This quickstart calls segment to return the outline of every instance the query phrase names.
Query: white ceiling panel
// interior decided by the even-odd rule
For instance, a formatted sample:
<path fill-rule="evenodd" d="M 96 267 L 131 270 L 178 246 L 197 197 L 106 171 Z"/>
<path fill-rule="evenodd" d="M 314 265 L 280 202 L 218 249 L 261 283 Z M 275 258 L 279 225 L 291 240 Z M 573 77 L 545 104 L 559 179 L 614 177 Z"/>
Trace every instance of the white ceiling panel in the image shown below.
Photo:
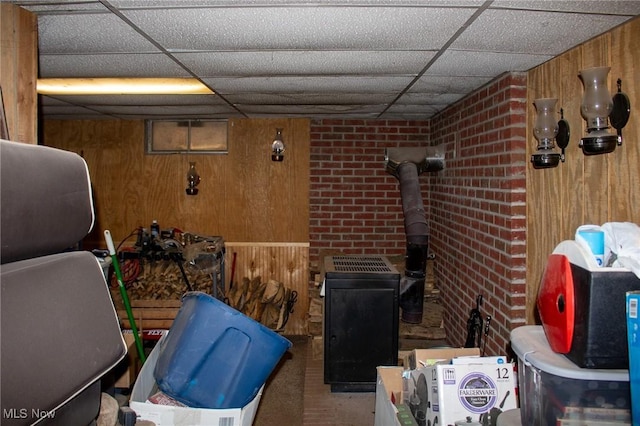
<path fill-rule="evenodd" d="M 205 99 L 191 95 L 179 97 L 137 96 L 43 98 L 43 118 L 117 117 L 148 118 L 213 118 L 267 116 L 427 119 L 507 71 L 526 71 L 594 37 L 640 15 L 640 1 L 526 0 L 293 0 L 43 0 L 1 0 L 23 7 L 38 16 L 40 76 L 47 77 L 197 77 L 217 93 Z"/>
<path fill-rule="evenodd" d="M 42 113 L 47 115 L 48 117 L 58 119 L 77 119 L 98 118 L 102 117 L 107 118 L 115 118 L 112 116 L 106 116 L 101 112 L 97 111 L 93 111 L 85 107 L 72 105 L 54 105 L 56 106 L 42 105 Z"/>
<path fill-rule="evenodd" d="M 61 14 L 95 12 L 109 13 L 103 4 L 96 0 L 92 1 L 91 0 L 67 2 L 52 2 L 33 0 L 28 0 L 20 2 L 25 8 L 41 16 L 47 14 Z"/>
<path fill-rule="evenodd" d="M 435 105 L 406 105 L 394 104 L 388 108 L 386 113 L 398 118 L 416 120 L 423 120 L 427 117 L 434 115 L 446 108 L 447 105 L 433 104 Z"/>
<path fill-rule="evenodd" d="M 386 93 L 373 93 L 369 94 L 365 93 L 352 94 L 320 93 L 306 93 L 303 98 L 298 94 L 275 93 L 265 94 L 247 93 L 249 94 L 234 94 L 225 96 L 226 99 L 242 109 L 246 105 L 248 106 L 253 104 L 258 105 L 307 105 L 311 104 L 320 106 L 334 104 L 332 105 L 345 104 L 374 104 L 385 105 L 393 101 L 396 96 L 395 92 Z"/>
<path fill-rule="evenodd" d="M 115 15 L 103 13 L 99 14 L 83 14 L 53 15 L 43 15 L 38 19 L 39 49 L 41 54 L 65 54 L 69 55 L 95 53 L 132 53 L 157 52 L 158 50 L 153 44 L 138 33 Z"/>
<path fill-rule="evenodd" d="M 420 94 L 446 94 L 465 95 L 482 86 L 492 80 L 493 76 L 482 77 L 472 76 L 444 76 L 424 75 L 407 91 L 407 95 L 415 93 Z"/>
<path fill-rule="evenodd" d="M 411 77 L 365 77 L 343 76 L 339 78 L 327 77 L 306 77 L 292 76 L 290 77 L 268 77 L 224 78 L 205 78 L 204 82 L 217 90 L 220 94 L 233 93 L 281 93 L 296 94 L 304 96 L 315 93 L 341 93 L 345 94 L 358 93 L 398 92 L 410 82 Z"/>
<path fill-rule="evenodd" d="M 233 111 L 223 106 L 207 106 L 199 105 L 177 106 L 117 106 L 99 106 L 100 110 L 106 113 L 121 116 L 148 116 L 151 118 L 158 118 L 177 117 L 181 118 L 190 117 L 199 118 L 218 113 L 221 114 L 228 114 Z"/>
<path fill-rule="evenodd" d="M 187 96 L 179 95 L 124 95 L 116 96 L 94 95 L 69 95 L 67 96 L 47 96 L 46 99 L 53 99 L 59 102 L 81 105 L 96 106 L 119 105 L 133 105 L 148 106 L 169 105 L 173 106 L 192 105 L 201 105 L 205 106 L 218 105 L 226 105 L 218 96 L 212 95 L 191 95 Z"/>
<path fill-rule="evenodd" d="M 529 1 L 515 0 L 495 0 L 490 7 L 495 8 L 506 8 L 549 11 L 568 12 L 587 14 L 622 15 L 636 15 L 640 13 L 640 2 L 636 0 L 606 0 L 602 1 L 590 0 L 586 1 L 566 0 L 556 0 L 552 1 L 546 0 L 533 0 Z"/>
<path fill-rule="evenodd" d="M 373 118 L 379 111 L 381 106 L 373 105 L 346 105 L 341 104 L 337 105 L 288 105 L 284 106 L 264 105 L 255 105 L 244 107 L 254 116 L 271 116 L 278 115 L 280 111 L 286 111 L 288 116 L 308 116 L 310 113 L 317 117 L 325 117 L 330 115 L 343 114 L 363 114 Z"/>
<path fill-rule="evenodd" d="M 47 78 L 53 77 L 62 78 L 105 77 L 164 77 L 168 76 L 179 77 L 188 77 L 192 75 L 169 57 L 161 53 L 123 54 L 110 53 L 112 54 L 84 54 L 70 55 L 56 54 L 58 55 L 41 54 L 39 58 L 41 73 L 40 77 Z"/>
<path fill-rule="evenodd" d="M 477 51 L 525 53 L 554 56 L 562 53 L 567 50 L 567 46 L 575 46 L 591 38 L 594 33 L 601 33 L 624 22 L 626 18 L 622 16 L 610 15 L 590 15 L 571 13 L 545 12 L 514 10 L 487 10 L 451 45 L 451 49 Z M 493 41 L 487 44 L 487 39 Z"/>
<path fill-rule="evenodd" d="M 170 51 L 195 50 L 229 50 L 233 51 L 254 50 L 421 50 L 440 49 L 475 10 L 468 8 L 365 7 L 237 7 L 225 8 L 191 8 L 128 10 L 122 11 L 127 18 Z"/>
<path fill-rule="evenodd" d="M 507 55 L 491 52 L 465 51 L 449 50 L 438 58 L 428 70 L 426 75 L 447 76 L 452 78 L 465 76 L 478 77 L 494 77 L 508 71 L 525 71 L 540 63 L 544 62 L 552 56 L 520 54 L 515 54 Z"/>
<path fill-rule="evenodd" d="M 399 99 L 395 104 L 404 106 L 411 105 L 423 106 L 426 105 L 441 105 L 439 106 L 449 105 L 461 99 L 466 94 L 444 93 L 407 93 Z"/>
<path fill-rule="evenodd" d="M 352 6 L 365 7 L 369 6 L 382 7 L 480 7 L 486 0 L 381 0 L 324 0 L 320 1 L 316 0 L 242 0 L 241 7 L 262 7 L 303 6 L 320 7 Z M 231 7 L 239 7 L 239 0 L 233 0 L 121 0 L 110 0 L 111 4 L 120 9 L 173 8 Z"/>
<path fill-rule="evenodd" d="M 174 53 L 175 57 L 201 77 L 248 76 L 294 76 L 298 75 L 325 76 L 392 75 L 390 74 L 416 75 L 434 55 L 436 51 L 281 51 L 235 52 L 218 52 Z"/>

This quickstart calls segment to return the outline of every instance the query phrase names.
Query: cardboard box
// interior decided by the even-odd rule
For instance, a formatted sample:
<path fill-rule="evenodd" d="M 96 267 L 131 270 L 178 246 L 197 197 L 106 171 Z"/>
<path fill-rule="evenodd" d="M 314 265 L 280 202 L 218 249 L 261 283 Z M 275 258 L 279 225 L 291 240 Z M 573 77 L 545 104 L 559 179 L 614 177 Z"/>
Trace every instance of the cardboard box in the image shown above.
<path fill-rule="evenodd" d="M 148 420 L 154 422 L 156 426 L 193 426 L 197 425 L 208 426 L 216 425 L 235 426 L 251 426 L 258 408 L 264 387 L 260 390 L 254 399 L 243 408 L 223 409 L 205 409 L 154 404 L 148 402 L 148 398 L 157 392 L 157 387 L 154 380 L 153 373 L 158 357 L 157 345 L 147 359 L 134 385 L 129 403 L 130 408 L 135 411 L 138 420 Z"/>
<path fill-rule="evenodd" d="M 394 366 L 378 366 L 377 373 L 375 410 L 374 426 L 403 426 L 398 418 L 398 410 L 394 402 L 399 404 L 405 402 L 405 394 L 407 390 L 403 378 L 403 374 L 409 374 L 409 368 L 415 369 L 415 365 L 422 366 L 435 363 L 438 360 L 443 360 L 458 356 L 479 356 L 479 348 L 442 348 L 438 349 L 415 349 L 409 353 L 405 353 L 402 357 L 404 367 Z"/>
<path fill-rule="evenodd" d="M 397 416 L 398 412 L 393 401 L 403 401 L 403 380 L 402 376 L 404 368 L 396 366 L 379 366 L 377 369 L 377 377 L 375 401 L 375 409 L 374 426 L 402 426 Z"/>
<path fill-rule="evenodd" d="M 412 371 L 419 408 L 416 411 L 425 415 L 428 424 L 440 424 L 447 425 L 466 420 L 483 424 L 496 424 L 497 416 L 504 411 L 517 408 L 517 401 L 515 393 L 515 383 L 513 365 L 509 363 L 496 363 L 493 357 L 485 364 L 482 357 L 474 358 L 467 363 L 457 364 L 442 363 L 417 369 Z"/>
<path fill-rule="evenodd" d="M 479 348 L 439 348 L 437 349 L 415 349 L 409 354 L 408 361 L 408 369 L 414 370 L 418 368 L 433 364 L 438 361 L 451 359 L 456 357 L 471 356 L 479 356 L 480 352 Z"/>

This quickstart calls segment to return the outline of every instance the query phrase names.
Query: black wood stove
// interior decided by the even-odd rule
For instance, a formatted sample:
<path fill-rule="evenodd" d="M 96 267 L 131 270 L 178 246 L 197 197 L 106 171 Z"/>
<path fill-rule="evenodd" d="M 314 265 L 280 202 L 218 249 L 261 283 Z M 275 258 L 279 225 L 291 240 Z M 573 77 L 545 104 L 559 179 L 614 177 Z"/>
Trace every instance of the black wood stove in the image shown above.
<path fill-rule="evenodd" d="M 393 265 L 384 256 L 327 256 L 324 260 L 323 270 L 324 278 L 324 382 L 331 385 L 331 392 L 375 392 L 378 366 L 388 365 L 395 366 L 398 360 L 399 287 L 400 275 Z"/>

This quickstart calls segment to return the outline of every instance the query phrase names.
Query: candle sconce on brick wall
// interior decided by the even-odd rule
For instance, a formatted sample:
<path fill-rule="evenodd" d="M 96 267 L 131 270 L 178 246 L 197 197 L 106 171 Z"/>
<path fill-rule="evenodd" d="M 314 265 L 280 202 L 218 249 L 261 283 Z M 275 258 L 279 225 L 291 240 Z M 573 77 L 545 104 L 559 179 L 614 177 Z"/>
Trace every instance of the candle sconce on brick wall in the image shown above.
<path fill-rule="evenodd" d="M 561 116 L 560 122 L 555 120 L 555 107 L 557 102 L 557 98 L 542 98 L 537 99 L 533 102 L 536 109 L 536 119 L 534 125 L 534 136 L 538 142 L 536 152 L 532 154 L 531 161 L 535 169 L 550 168 L 557 167 L 560 161 L 565 162 L 565 148 L 567 147 L 570 137 L 570 130 L 568 122 L 564 118 L 564 113 L 562 109 L 560 110 Z M 561 153 L 556 153 L 554 140 L 561 149 Z"/>
<path fill-rule="evenodd" d="M 595 67 L 582 70 L 578 72 L 584 87 L 584 93 L 581 105 L 581 113 L 587 124 L 587 134 L 581 139 L 579 144 L 585 155 L 592 155 L 609 153 L 615 150 L 616 145 L 622 145 L 622 130 L 627 124 L 630 113 L 630 105 L 628 97 L 621 91 L 622 79 L 617 79 L 617 93 L 611 98 L 607 85 L 607 76 L 611 67 Z M 609 121 L 618 134 L 610 134 Z"/>

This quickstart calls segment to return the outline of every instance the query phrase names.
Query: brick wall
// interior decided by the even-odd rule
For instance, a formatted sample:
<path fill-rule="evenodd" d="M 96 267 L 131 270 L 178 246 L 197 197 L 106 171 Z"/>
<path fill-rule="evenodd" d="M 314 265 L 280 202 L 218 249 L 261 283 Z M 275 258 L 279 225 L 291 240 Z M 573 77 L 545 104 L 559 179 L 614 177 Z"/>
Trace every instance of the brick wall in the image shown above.
<path fill-rule="evenodd" d="M 486 354 L 504 354 L 511 329 L 525 322 L 525 190 L 526 74 L 507 74 L 454 105 L 430 121 L 345 120 L 329 119 L 313 121 L 311 125 L 310 244 L 310 261 L 312 270 L 316 269 L 321 256 L 334 252 L 349 254 L 380 254 L 390 256 L 405 255 L 405 238 L 402 208 L 398 181 L 384 170 L 384 148 L 446 144 L 445 171 L 421 175 L 421 189 L 430 228 L 430 251 L 436 255 L 434 265 L 437 287 L 441 290 L 445 313 L 445 325 L 450 345 L 463 345 L 466 338 L 466 320 L 478 294 L 483 294 L 482 313 L 493 317 Z"/>
<path fill-rule="evenodd" d="M 478 295 L 484 296 L 481 311 L 484 317 L 490 314 L 492 318 L 486 350 L 487 354 L 505 354 L 511 329 L 524 324 L 526 299 L 525 277 L 526 199 L 526 73 L 504 75 L 440 114 L 431 121 L 431 140 L 433 144 L 446 144 L 446 169 L 430 178 L 430 249 L 437 256 L 434 264 L 437 287 L 441 290 L 444 307 L 444 320 L 450 345 L 463 345 L 467 336 L 466 321 Z"/>
<path fill-rule="evenodd" d="M 405 146 L 423 146 L 428 143 L 429 128 L 427 121 L 355 120 L 324 119 L 311 122 L 310 195 L 310 261 L 312 270 L 316 268 L 322 255 L 338 252 L 349 254 L 377 254 L 389 256 L 403 255 L 405 251 L 404 217 L 402 211 L 398 180 L 385 171 L 384 154 L 386 148 Z M 427 208 L 428 175 L 421 176 L 423 197 Z"/>

